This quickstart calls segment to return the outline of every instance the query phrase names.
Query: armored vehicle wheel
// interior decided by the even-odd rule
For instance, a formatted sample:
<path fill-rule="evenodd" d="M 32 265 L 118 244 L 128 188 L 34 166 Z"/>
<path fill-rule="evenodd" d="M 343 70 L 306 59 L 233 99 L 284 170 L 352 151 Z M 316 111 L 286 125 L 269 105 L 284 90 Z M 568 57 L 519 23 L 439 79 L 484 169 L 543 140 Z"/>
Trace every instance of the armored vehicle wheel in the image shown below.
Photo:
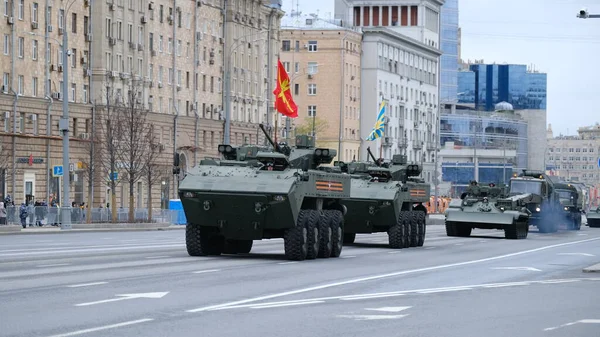
<path fill-rule="evenodd" d="M 210 227 L 205 227 L 195 224 L 187 224 L 186 229 L 186 247 L 189 255 L 192 256 L 220 255 L 223 251 L 224 247 L 224 238 L 218 234 L 217 230 Z"/>
<path fill-rule="evenodd" d="M 417 216 L 419 229 L 418 234 L 417 246 L 420 247 L 424 245 L 424 243 L 426 232 L 426 213 L 422 212 L 417 212 Z"/>
<path fill-rule="evenodd" d="M 284 234 L 284 249 L 286 257 L 291 260 L 301 261 L 306 259 L 308 247 L 307 236 L 307 225 L 309 214 L 306 210 L 301 210 L 298 215 L 297 223 L 296 223 L 295 227 L 286 230 Z"/>
<path fill-rule="evenodd" d="M 406 212 L 408 219 L 408 226 L 410 227 L 409 232 L 410 234 L 408 242 L 409 242 L 409 247 L 417 247 L 418 243 L 418 239 L 420 230 L 419 222 L 418 221 L 420 212 L 410 211 L 411 212 Z"/>
<path fill-rule="evenodd" d="M 447 235 L 447 236 L 452 237 L 457 236 L 456 229 L 456 225 L 454 222 L 450 222 L 446 220 L 445 221 L 445 227 Z"/>
<path fill-rule="evenodd" d="M 464 225 L 462 226 L 456 226 L 456 232 L 458 237 L 470 237 L 472 230 L 472 228 Z"/>
<path fill-rule="evenodd" d="M 524 221 L 513 221 L 513 224 L 509 225 L 504 228 L 505 236 L 506 239 L 526 239 L 528 235 L 529 227 L 529 226 L 526 220 Z"/>
<path fill-rule="evenodd" d="M 600 228 L 600 220 L 596 219 L 589 219 L 588 218 L 587 223 L 590 228 Z"/>
<path fill-rule="evenodd" d="M 343 248 L 344 226 L 344 218 L 342 212 L 338 210 L 327 210 L 323 212 L 328 213 L 331 220 L 330 225 L 332 229 L 332 249 L 330 257 L 340 257 Z"/>
<path fill-rule="evenodd" d="M 396 223 L 388 230 L 389 244 L 390 248 L 397 249 L 405 248 L 407 239 L 405 221 L 405 212 L 400 212 Z"/>
<path fill-rule="evenodd" d="M 411 243 L 412 229 L 412 220 L 411 213 L 406 211 L 403 212 L 403 221 L 404 233 L 403 231 L 404 237 L 404 244 L 403 248 L 409 248 L 411 247 Z"/>
<path fill-rule="evenodd" d="M 237 240 L 229 239 L 225 241 L 224 249 L 223 253 L 228 254 L 248 254 L 251 250 L 253 244 L 253 240 Z"/>
<path fill-rule="evenodd" d="M 306 223 L 307 235 L 307 252 L 306 259 L 316 259 L 319 253 L 320 243 L 320 232 L 319 228 L 320 212 L 316 210 L 306 210 L 308 218 Z"/>
<path fill-rule="evenodd" d="M 319 218 L 319 234 L 320 240 L 318 258 L 330 258 L 333 247 L 333 230 L 331 226 L 331 214 L 325 210 Z"/>
<path fill-rule="evenodd" d="M 351 244 L 355 242 L 356 234 L 357 233 L 344 233 L 343 242 L 345 244 Z"/>

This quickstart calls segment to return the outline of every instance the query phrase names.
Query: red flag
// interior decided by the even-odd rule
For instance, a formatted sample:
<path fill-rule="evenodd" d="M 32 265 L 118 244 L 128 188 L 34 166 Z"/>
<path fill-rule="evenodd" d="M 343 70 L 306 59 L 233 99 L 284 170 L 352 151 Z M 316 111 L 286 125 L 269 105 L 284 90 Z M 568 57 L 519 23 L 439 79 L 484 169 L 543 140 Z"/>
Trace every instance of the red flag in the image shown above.
<path fill-rule="evenodd" d="M 293 118 L 298 118 L 298 108 L 293 99 L 292 94 L 290 88 L 290 80 L 288 75 L 283 65 L 279 59 L 278 61 L 278 68 L 277 85 L 273 93 L 275 96 L 275 102 L 274 106 L 276 110 L 286 116 Z"/>

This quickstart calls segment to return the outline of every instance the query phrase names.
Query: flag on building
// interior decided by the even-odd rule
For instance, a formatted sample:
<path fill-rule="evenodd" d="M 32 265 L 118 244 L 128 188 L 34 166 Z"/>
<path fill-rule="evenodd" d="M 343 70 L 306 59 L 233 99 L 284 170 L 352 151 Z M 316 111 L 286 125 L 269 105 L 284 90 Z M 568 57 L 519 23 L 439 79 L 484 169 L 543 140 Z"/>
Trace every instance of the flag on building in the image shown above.
<path fill-rule="evenodd" d="M 288 75 L 283 65 L 279 59 L 278 64 L 277 84 L 273 94 L 275 95 L 275 99 L 274 106 L 277 111 L 286 116 L 292 118 L 298 118 L 298 108 L 293 99 L 292 94 L 290 88 L 290 80 Z"/>
<path fill-rule="evenodd" d="M 384 126 L 385 114 L 385 101 L 382 101 L 379 110 L 375 124 L 375 125 L 366 140 L 371 141 L 383 137 L 385 125 Z"/>

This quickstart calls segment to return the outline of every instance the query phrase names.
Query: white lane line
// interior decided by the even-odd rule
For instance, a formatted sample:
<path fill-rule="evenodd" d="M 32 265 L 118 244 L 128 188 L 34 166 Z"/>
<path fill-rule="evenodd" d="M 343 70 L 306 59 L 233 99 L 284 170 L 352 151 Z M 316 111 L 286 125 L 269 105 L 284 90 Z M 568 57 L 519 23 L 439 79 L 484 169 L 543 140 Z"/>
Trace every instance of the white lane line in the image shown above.
<path fill-rule="evenodd" d="M 60 263 L 59 264 L 55 264 L 39 265 L 36 267 L 40 268 L 51 267 L 62 266 L 71 265 L 68 263 Z"/>
<path fill-rule="evenodd" d="M 492 257 L 455 263 L 401 271 L 391 273 L 375 275 L 367 277 L 353 279 L 310 287 L 284 292 L 241 300 L 187 310 L 189 313 L 201 312 L 220 307 L 225 307 L 276 298 L 324 289 L 336 287 L 368 281 L 375 280 L 428 271 L 443 269 L 493 261 L 543 251 L 550 249 L 583 243 L 596 241 L 600 240 L 600 238 L 594 238 L 583 240 L 570 242 L 551 245 Z"/>
<path fill-rule="evenodd" d="M 547 328 L 546 328 L 542 331 L 550 331 L 565 327 L 571 326 L 577 324 L 600 324 L 600 319 L 584 319 L 582 320 L 581 320 L 564 324 L 558 326 Z"/>
<path fill-rule="evenodd" d="M 350 301 L 356 300 L 375 299 L 380 298 L 395 297 L 402 296 L 405 294 L 381 294 L 381 295 L 361 296 L 347 297 L 339 298 L 339 300 Z"/>
<path fill-rule="evenodd" d="M 281 304 L 265 305 L 256 305 L 249 308 L 253 309 L 257 309 L 274 308 L 289 306 L 293 306 L 304 305 L 313 304 L 324 303 L 324 301 L 308 301 L 306 302 L 286 303 Z"/>
<path fill-rule="evenodd" d="M 411 308 L 411 306 L 406 306 L 404 307 L 390 307 L 372 308 L 365 308 L 364 310 L 372 311 L 391 312 L 398 312 L 406 310 Z"/>
<path fill-rule="evenodd" d="M 465 244 L 463 243 L 457 243 L 454 245 L 459 246 L 461 246 Z"/>
<path fill-rule="evenodd" d="M 600 324 L 600 319 L 583 319 L 585 320 L 580 320 L 579 323 L 590 324 Z"/>
<path fill-rule="evenodd" d="M 396 254 L 402 252 L 399 250 L 395 250 L 397 251 L 391 251 L 387 253 L 389 254 Z"/>
<path fill-rule="evenodd" d="M 418 293 L 423 294 L 428 294 L 445 292 L 449 292 L 467 290 L 472 290 L 472 288 L 464 287 L 456 287 L 452 288 L 444 288 L 431 290 L 423 291 L 418 292 Z"/>
<path fill-rule="evenodd" d="M 148 257 L 144 257 L 147 259 L 159 259 L 164 258 L 168 258 L 171 256 L 150 256 Z"/>
<path fill-rule="evenodd" d="M 196 271 L 192 273 L 197 274 L 209 273 L 221 271 L 221 269 L 212 269 L 210 270 L 206 270 Z"/>
<path fill-rule="evenodd" d="M 296 261 L 292 261 L 288 262 L 281 262 L 277 264 L 282 265 L 295 264 L 299 262 Z"/>
<path fill-rule="evenodd" d="M 576 235 L 580 236 L 587 236 L 590 234 L 584 233 L 580 233 Z"/>
<path fill-rule="evenodd" d="M 587 253 L 559 253 L 556 255 L 561 255 L 568 256 L 572 255 L 573 256 L 585 256 L 594 257 L 595 255 Z"/>
<path fill-rule="evenodd" d="M 437 248 L 435 247 L 426 247 L 425 249 L 427 250 Z"/>
<path fill-rule="evenodd" d="M 340 258 L 354 258 L 357 256 L 353 256 L 352 255 L 348 256 L 343 256 Z"/>
<path fill-rule="evenodd" d="M 95 282 L 93 283 L 79 284 L 69 285 L 66 287 L 72 288 L 83 287 L 99 285 L 107 284 L 109 282 Z"/>
<path fill-rule="evenodd" d="M 351 318 L 357 320 L 355 321 L 369 320 L 373 320 L 394 319 L 399 319 L 408 316 L 408 314 L 404 314 L 406 315 L 338 315 L 335 317 L 342 318 Z"/>
<path fill-rule="evenodd" d="M 487 240 L 481 240 L 477 242 L 483 243 L 487 242 Z"/>
<path fill-rule="evenodd" d="M 50 337 L 67 337 L 80 335 L 92 332 L 95 332 L 110 329 L 122 327 L 142 323 L 152 321 L 155 319 L 146 318 L 144 319 L 130 321 L 109 325 L 102 326 L 94 328 L 85 329 L 63 334 L 55 335 Z"/>

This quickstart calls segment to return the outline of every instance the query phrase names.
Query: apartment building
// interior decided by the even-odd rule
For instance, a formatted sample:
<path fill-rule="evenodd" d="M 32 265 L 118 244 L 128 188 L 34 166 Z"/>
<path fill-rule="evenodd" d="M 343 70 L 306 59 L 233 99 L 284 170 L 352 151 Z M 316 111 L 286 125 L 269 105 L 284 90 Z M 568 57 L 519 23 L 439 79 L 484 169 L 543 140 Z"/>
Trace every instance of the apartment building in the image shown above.
<path fill-rule="evenodd" d="M 438 146 L 436 141 L 439 137 L 439 61 L 442 53 L 440 49 L 440 12 L 444 1 L 434 0 L 416 2 L 402 0 L 391 5 L 387 2 L 378 0 L 368 1 L 348 1 L 337 0 L 335 6 L 335 17 L 349 27 L 361 27 L 363 32 L 361 68 L 361 143 L 360 159 L 367 159 L 366 148 L 376 149 L 377 154 L 389 159 L 395 154 L 405 154 L 410 162 L 418 163 L 423 165 L 422 177 L 428 182 L 433 182 L 436 169 L 434 164 Z M 375 141 L 365 141 L 374 126 L 379 106 L 382 101 L 386 102 L 386 117 L 385 136 Z"/>
<path fill-rule="evenodd" d="M 291 79 L 291 88 L 295 102 L 298 106 L 298 118 L 291 119 L 292 135 L 295 128 L 301 125 L 311 130 L 312 120 L 319 119 L 319 130 L 315 129 L 317 145 L 335 149 L 339 152 L 335 160 L 350 161 L 354 158 L 358 159 L 360 144 L 360 121 L 361 45 L 362 33 L 341 27 L 338 22 L 322 19 L 315 15 L 302 15 L 298 13 L 293 13 L 282 18 L 281 47 L 281 60 Z M 281 128 L 285 126 L 285 117 L 283 117 Z"/>
<path fill-rule="evenodd" d="M 115 101 L 124 98 L 129 90 L 136 90 L 140 108 L 146 110 L 161 147 L 161 159 L 170 169 L 175 153 L 179 158 L 182 169 L 179 177 L 166 174 L 159 188 L 154 188 L 154 208 L 176 196 L 177 181 L 204 156 L 217 156 L 217 145 L 223 142 L 226 117 L 223 98 L 223 69 L 225 53 L 233 51 L 223 33 L 223 1 L 135 0 L 58 1 L 2 0 L 5 23 L 0 24 L 0 33 L 3 37 L 3 52 L 0 63 L 3 79 L 0 97 L 0 123 L 1 149 L 13 156 L 7 164 L 0 163 L 2 184 L 0 196 L 9 194 L 18 202 L 24 201 L 27 195 L 33 195 L 37 199 L 60 198 L 61 179 L 52 175 L 53 166 L 62 164 L 62 138 L 57 125 L 62 112 L 62 75 L 68 65 L 69 90 L 71 181 L 71 201 L 86 202 L 96 207 L 108 203 L 108 190 L 103 178 L 94 184 L 94 200 L 87 200 L 88 183 L 82 168 L 90 157 L 89 144 L 101 130 L 92 120 L 99 121 L 107 102 L 107 90 L 112 93 Z M 254 54 L 246 53 L 248 69 L 253 65 L 252 81 L 238 90 L 254 90 L 254 101 L 245 103 L 244 110 L 254 106 L 254 116 L 232 114 L 231 122 L 232 145 L 258 141 L 257 123 L 266 119 L 266 102 L 273 94 L 267 91 L 267 60 L 276 66 L 275 58 L 262 57 L 267 49 L 267 43 L 257 46 Z M 268 30 L 266 15 L 272 12 L 271 4 L 248 0 L 228 1 L 228 11 L 235 22 L 237 11 L 254 19 L 239 19 L 242 31 L 252 24 L 256 30 Z M 141 181 L 136 186 L 136 205 L 145 206 L 148 185 Z M 128 188 L 122 182 L 117 188 L 117 206 L 127 207 Z M 68 39 L 69 62 L 66 66 L 62 61 L 62 48 L 64 33 Z M 271 27 L 279 27 L 278 15 L 282 14 L 275 6 Z M 271 33 L 271 42 L 276 46 L 278 34 Z M 265 112 L 259 115 L 259 104 Z M 47 43 L 47 54 L 43 52 Z"/>

